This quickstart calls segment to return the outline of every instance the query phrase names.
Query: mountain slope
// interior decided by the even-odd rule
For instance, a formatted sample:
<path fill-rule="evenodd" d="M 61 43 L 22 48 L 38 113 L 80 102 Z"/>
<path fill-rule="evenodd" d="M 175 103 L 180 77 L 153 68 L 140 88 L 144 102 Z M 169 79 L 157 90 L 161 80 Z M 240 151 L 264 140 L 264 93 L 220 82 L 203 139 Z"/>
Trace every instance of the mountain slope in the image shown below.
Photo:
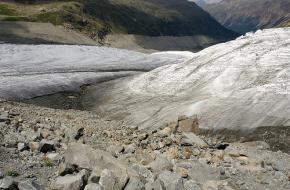
<path fill-rule="evenodd" d="M 229 40 L 237 36 L 237 34 L 223 27 L 217 22 L 207 13 L 200 8 L 196 4 L 183 0 L 116 0 L 112 1 L 106 0 L 82 0 L 78 1 L 35 1 L 24 4 L 13 1 L 0 2 L 0 20 L 15 21 L 48 22 L 57 25 L 63 25 L 67 27 L 81 32 L 95 39 L 102 38 L 109 33 L 116 34 L 131 34 L 151 36 L 186 36 L 203 35 L 221 41 Z"/>
<path fill-rule="evenodd" d="M 203 5 L 204 10 L 208 11 L 211 15 L 217 19 L 221 24 L 230 29 L 240 33 L 244 33 L 250 31 L 255 31 L 259 29 L 269 28 L 281 26 L 285 26 L 282 24 L 290 21 L 290 0 L 224 0 L 218 3 L 208 4 Z"/>
<path fill-rule="evenodd" d="M 83 100 L 88 106 L 92 106 L 91 110 L 102 110 L 114 117 L 122 117 L 131 124 L 137 125 L 141 128 L 155 128 L 172 121 L 180 115 L 185 114 L 189 116 L 197 113 L 202 128 L 217 129 L 251 130 L 261 126 L 289 126 L 290 116 L 290 84 L 289 80 L 290 64 L 290 28 L 281 28 L 262 31 L 244 36 L 229 42 L 212 46 L 192 55 L 192 59 L 182 64 L 170 65 L 158 68 L 150 72 L 134 77 L 96 86 Z"/>

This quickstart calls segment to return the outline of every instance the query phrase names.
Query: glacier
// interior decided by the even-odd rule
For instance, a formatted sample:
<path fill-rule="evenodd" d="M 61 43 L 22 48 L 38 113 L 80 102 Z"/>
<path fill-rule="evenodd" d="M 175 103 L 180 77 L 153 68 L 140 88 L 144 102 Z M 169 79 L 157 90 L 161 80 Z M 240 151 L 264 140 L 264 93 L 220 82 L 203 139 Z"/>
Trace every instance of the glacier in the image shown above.
<path fill-rule="evenodd" d="M 0 44 L 0 99 L 18 100 L 27 99 L 59 92 L 77 90 L 83 85 L 94 84 L 118 78 L 132 75 L 151 70 L 158 67 L 169 64 L 181 63 L 189 59 L 190 54 L 184 55 L 177 52 L 152 54 L 144 54 L 136 52 L 105 47 L 73 45 L 27 45 L 5 44 Z"/>
<path fill-rule="evenodd" d="M 192 115 L 197 114 L 200 122 L 200 127 L 207 129 L 231 129 L 248 130 L 263 126 L 290 126 L 290 28 L 276 28 L 249 33 L 232 41 L 215 45 L 196 53 L 186 52 L 160 52 L 152 54 L 145 54 L 136 52 L 105 47 L 62 45 L 26 45 L 0 44 L 0 99 L 21 100 L 66 91 L 76 90 L 83 85 L 92 84 L 86 88 L 88 93 L 82 97 L 82 103 L 87 109 L 105 113 L 110 117 L 124 120 L 129 124 L 136 125 L 141 129 L 154 129 L 174 120 L 180 115 Z"/>
<path fill-rule="evenodd" d="M 146 73 L 131 77 L 118 80 L 90 88 L 91 92 L 84 97 L 84 102 L 91 109 L 105 112 L 116 118 L 123 118 L 130 124 L 138 125 L 142 129 L 153 129 L 175 120 L 180 115 L 192 115 L 197 114 L 200 121 L 200 127 L 207 129 L 225 129 L 250 130 L 262 126 L 290 126 L 290 28 L 278 29 L 270 29 L 247 34 L 232 41 L 212 46 L 189 56 L 189 60 L 179 64 L 167 65 Z"/>

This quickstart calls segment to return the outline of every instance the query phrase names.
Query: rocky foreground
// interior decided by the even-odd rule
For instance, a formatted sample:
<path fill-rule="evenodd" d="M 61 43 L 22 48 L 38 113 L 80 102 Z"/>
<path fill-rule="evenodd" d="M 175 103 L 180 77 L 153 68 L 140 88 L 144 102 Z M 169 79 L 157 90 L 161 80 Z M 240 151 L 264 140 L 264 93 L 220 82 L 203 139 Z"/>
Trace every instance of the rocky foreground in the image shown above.
<path fill-rule="evenodd" d="M 257 189 L 290 189 L 290 156 L 280 151 L 276 152 L 270 151 L 267 143 L 260 141 L 256 142 L 232 143 L 223 142 L 217 139 L 201 136 L 198 121 L 195 116 L 191 117 L 181 116 L 173 122 L 157 130 L 145 132 L 137 129 L 137 126 L 125 126 L 122 121 L 104 120 L 92 112 L 71 110 L 65 111 L 38 107 L 31 105 L 2 101 L 0 105 L 0 134 L 1 140 L 0 153 L 0 189 L 39 190 L 45 189 L 58 190 L 116 190 L 120 189 L 131 190 L 197 190 L 202 189 L 206 190 Z"/>

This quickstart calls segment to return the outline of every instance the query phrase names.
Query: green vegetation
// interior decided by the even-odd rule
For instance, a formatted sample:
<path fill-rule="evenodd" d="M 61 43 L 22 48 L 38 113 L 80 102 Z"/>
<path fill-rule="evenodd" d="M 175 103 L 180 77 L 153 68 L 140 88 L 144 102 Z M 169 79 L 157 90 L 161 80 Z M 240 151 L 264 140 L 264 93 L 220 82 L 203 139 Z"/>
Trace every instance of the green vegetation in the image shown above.
<path fill-rule="evenodd" d="M 53 161 L 47 157 L 43 157 L 42 159 L 44 166 L 49 167 L 53 167 Z"/>
<path fill-rule="evenodd" d="M 6 176 L 16 177 L 20 175 L 17 171 L 10 170 L 6 172 L 5 175 Z"/>
<path fill-rule="evenodd" d="M 7 3 L 0 3 L 9 14 L 15 14 L 12 10 L 17 10 L 16 17 L 5 17 L 0 20 L 38 22 L 51 23 L 55 25 L 62 25 L 81 32 L 94 39 L 98 39 L 102 42 L 106 36 L 111 33 L 120 33 L 153 36 L 160 36 L 164 35 L 171 36 L 206 35 L 214 38 L 217 37 L 224 39 L 230 39 L 236 36 L 236 34 L 224 28 L 209 15 L 196 5 L 185 0 L 116 0 L 112 1 L 108 0 L 65 0 L 43 1 L 38 0 L 20 1 Z"/>
<path fill-rule="evenodd" d="M 15 10 L 11 9 L 8 5 L 4 4 L 0 4 L 0 15 L 15 16 L 17 15 Z"/>

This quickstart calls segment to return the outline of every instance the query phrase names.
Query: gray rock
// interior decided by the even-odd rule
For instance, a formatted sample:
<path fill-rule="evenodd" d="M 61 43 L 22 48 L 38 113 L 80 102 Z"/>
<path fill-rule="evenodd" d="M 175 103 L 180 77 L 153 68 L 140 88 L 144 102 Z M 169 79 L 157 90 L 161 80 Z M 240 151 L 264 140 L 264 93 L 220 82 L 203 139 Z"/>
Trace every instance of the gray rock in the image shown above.
<path fill-rule="evenodd" d="M 122 152 L 124 151 L 124 146 L 122 145 L 112 145 L 108 147 L 107 150 L 108 151 L 114 156 L 116 157 L 117 156 Z"/>
<path fill-rule="evenodd" d="M 180 132 L 189 132 L 198 133 L 199 131 L 199 125 L 197 115 L 195 115 L 189 118 L 186 116 L 179 116 L 178 121 L 178 126 L 177 131 Z"/>
<path fill-rule="evenodd" d="M 76 172 L 76 166 L 72 164 L 68 163 L 61 163 L 58 168 L 58 172 L 60 176 L 64 176 L 68 174 L 73 174 L 74 172 L 75 170 Z"/>
<path fill-rule="evenodd" d="M 1 189 L 6 190 L 17 190 L 17 186 L 15 182 L 12 177 L 8 177 L 10 176 L 6 177 L 2 179 L 0 179 L 0 189 L 3 190 Z"/>
<path fill-rule="evenodd" d="M 207 182 L 205 181 L 214 180 L 219 180 L 220 178 L 220 173 L 219 169 L 215 168 L 212 167 L 205 164 L 203 164 L 197 161 L 194 161 L 190 164 L 192 164 L 192 168 L 190 169 L 189 170 L 188 174 L 189 178 L 201 184 Z"/>
<path fill-rule="evenodd" d="M 132 167 L 138 174 L 141 179 L 145 181 L 147 181 L 153 183 L 155 181 L 155 177 L 153 173 L 144 166 L 136 164 L 135 163 Z"/>
<path fill-rule="evenodd" d="M 96 184 L 92 183 L 87 185 L 86 185 L 84 189 L 85 190 L 103 190 L 99 184 Z"/>
<path fill-rule="evenodd" d="M 150 182 L 149 182 L 145 184 L 145 190 L 154 190 L 154 183 Z"/>
<path fill-rule="evenodd" d="M 0 122 L 4 122 L 9 121 L 9 114 L 6 112 L 1 112 L 0 115 Z"/>
<path fill-rule="evenodd" d="M 135 145 L 131 144 L 127 146 L 126 145 L 124 152 L 124 154 L 134 153 L 136 149 Z"/>
<path fill-rule="evenodd" d="M 29 180 L 21 182 L 18 184 L 18 189 L 21 190 L 45 190 L 45 188 L 37 183 L 37 182 Z"/>
<path fill-rule="evenodd" d="M 86 170 L 83 170 L 78 173 L 74 175 L 70 175 L 62 176 L 56 178 L 55 181 L 52 182 L 51 186 L 51 190 L 79 190 L 83 188 L 84 188 L 84 184 L 86 183 L 87 176 L 88 174 Z"/>
<path fill-rule="evenodd" d="M 168 158 L 162 155 L 157 155 L 156 159 L 152 162 L 149 164 L 149 168 L 155 173 L 159 173 L 165 170 L 171 170 L 173 169 L 173 165 L 172 164 Z"/>
<path fill-rule="evenodd" d="M 23 151 L 28 149 L 28 147 L 26 143 L 24 143 L 20 142 L 20 144 L 19 142 L 17 146 L 19 151 Z"/>
<path fill-rule="evenodd" d="M 42 139 L 39 145 L 39 151 L 45 153 L 50 152 L 55 150 L 55 142 L 51 140 Z"/>
<path fill-rule="evenodd" d="M 201 190 L 201 188 L 199 186 L 196 182 L 192 180 L 189 180 L 185 182 L 184 185 L 184 189 L 182 190 Z"/>
<path fill-rule="evenodd" d="M 160 174 L 159 175 L 157 180 L 155 184 L 154 185 L 154 190 L 156 185 L 156 189 L 173 190 L 181 190 L 183 187 L 183 182 L 182 178 L 179 174 L 167 171 L 165 171 Z"/>
<path fill-rule="evenodd" d="M 107 170 L 109 169 L 104 169 L 101 173 L 100 179 L 99 183 L 104 190 L 111 190 L 118 189 L 116 185 L 116 178 L 112 172 L 113 171 Z"/>
<path fill-rule="evenodd" d="M 101 171 L 99 171 L 93 170 L 90 176 L 89 175 L 88 183 L 97 183 L 95 184 L 99 183 L 101 175 Z"/>
<path fill-rule="evenodd" d="M 126 164 L 115 158 L 109 153 L 101 150 L 96 149 L 92 149 L 90 146 L 83 144 L 73 143 L 69 145 L 67 150 L 65 154 L 65 162 L 71 164 L 76 165 L 82 168 L 93 170 L 102 171 L 106 169 L 110 170 L 114 175 L 116 178 L 116 186 L 123 188 L 127 182 L 130 176 L 136 175 L 136 172 L 133 170 L 128 168 Z"/>
<path fill-rule="evenodd" d="M 145 188 L 144 184 L 143 184 L 139 178 L 135 177 L 131 177 L 129 181 L 124 190 L 144 190 Z"/>
<path fill-rule="evenodd" d="M 190 133 L 182 133 L 182 137 L 181 142 L 182 145 L 192 145 L 190 146 L 194 145 L 202 148 L 208 147 L 208 145 L 201 139 L 196 135 L 194 133 L 188 132 Z"/>

